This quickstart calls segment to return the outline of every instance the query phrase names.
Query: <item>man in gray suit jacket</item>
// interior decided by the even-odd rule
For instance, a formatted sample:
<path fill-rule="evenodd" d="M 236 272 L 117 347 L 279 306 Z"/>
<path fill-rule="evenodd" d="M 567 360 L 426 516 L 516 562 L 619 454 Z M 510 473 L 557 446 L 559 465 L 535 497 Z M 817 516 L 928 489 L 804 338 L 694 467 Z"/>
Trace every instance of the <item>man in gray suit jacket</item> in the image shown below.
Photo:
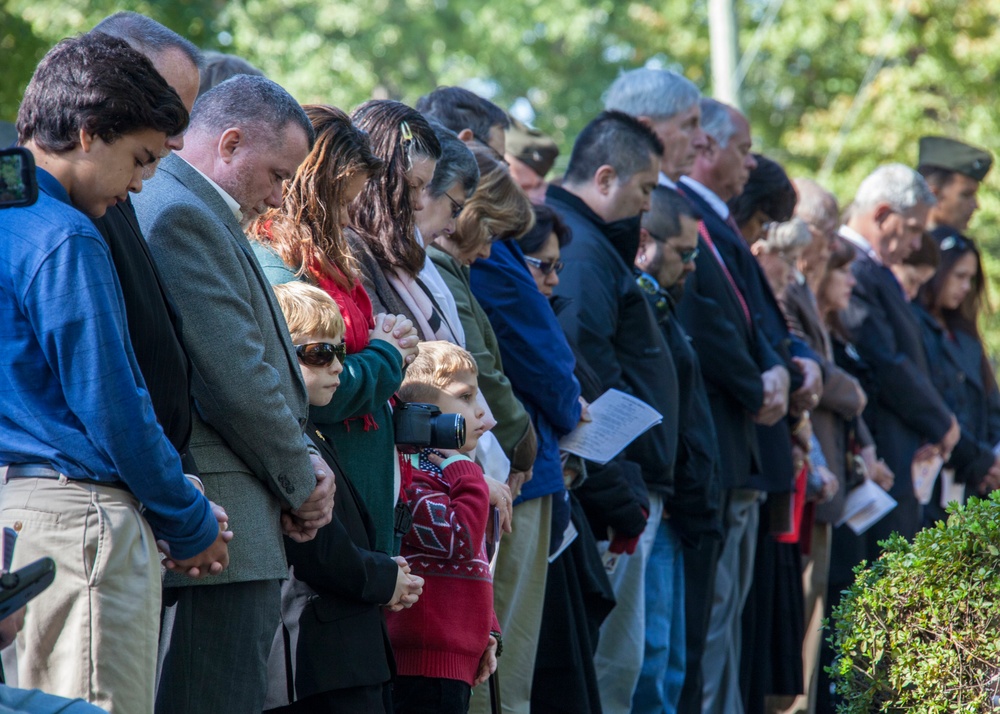
<path fill-rule="evenodd" d="M 303 110 L 282 88 L 262 77 L 239 76 L 220 85 L 197 100 L 183 150 L 163 160 L 158 174 L 135 199 L 136 211 L 154 259 L 182 317 L 182 336 L 192 362 L 192 393 L 196 404 L 190 449 L 201 471 L 207 495 L 226 509 L 235 535 L 230 551 L 230 567 L 223 575 L 194 582 L 167 573 L 156 712 L 184 714 L 261 711 L 266 691 L 266 659 L 280 616 L 280 581 L 287 573 L 281 533 L 306 541 L 331 518 L 334 486 L 332 472 L 302 433 L 309 405 L 292 344 L 280 309 L 239 224 L 281 202 L 282 186 L 309 152 L 315 134 Z"/>

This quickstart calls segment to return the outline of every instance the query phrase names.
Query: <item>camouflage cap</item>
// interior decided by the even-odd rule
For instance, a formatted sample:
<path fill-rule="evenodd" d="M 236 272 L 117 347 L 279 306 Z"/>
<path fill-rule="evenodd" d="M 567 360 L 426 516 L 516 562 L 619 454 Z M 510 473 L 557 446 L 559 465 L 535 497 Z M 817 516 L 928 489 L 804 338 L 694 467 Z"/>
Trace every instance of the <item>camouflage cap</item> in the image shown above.
<path fill-rule="evenodd" d="M 511 116 L 511 125 L 506 132 L 506 153 L 526 164 L 543 178 L 551 169 L 559 153 L 558 147 L 554 141 L 538 129 L 529 127 Z"/>

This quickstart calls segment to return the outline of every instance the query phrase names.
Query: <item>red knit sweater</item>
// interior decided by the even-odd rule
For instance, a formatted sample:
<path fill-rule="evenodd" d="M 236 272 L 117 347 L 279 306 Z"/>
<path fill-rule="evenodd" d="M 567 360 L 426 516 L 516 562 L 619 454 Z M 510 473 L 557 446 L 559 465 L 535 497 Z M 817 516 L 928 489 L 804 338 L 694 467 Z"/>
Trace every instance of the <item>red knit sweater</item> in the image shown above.
<path fill-rule="evenodd" d="M 389 632 L 399 675 L 461 680 L 471 685 L 476 676 L 481 658 L 489 643 L 490 630 L 499 630 L 493 607 L 493 590 L 485 544 L 485 536 L 489 510 L 489 493 L 481 467 L 463 456 L 445 466 L 441 474 L 411 463 L 419 454 L 400 454 L 403 483 L 412 477 L 406 493 L 413 515 L 413 525 L 402 541 L 401 553 L 409 562 L 412 572 L 424 578 L 425 583 L 422 595 L 414 606 L 397 613 L 386 613 Z"/>

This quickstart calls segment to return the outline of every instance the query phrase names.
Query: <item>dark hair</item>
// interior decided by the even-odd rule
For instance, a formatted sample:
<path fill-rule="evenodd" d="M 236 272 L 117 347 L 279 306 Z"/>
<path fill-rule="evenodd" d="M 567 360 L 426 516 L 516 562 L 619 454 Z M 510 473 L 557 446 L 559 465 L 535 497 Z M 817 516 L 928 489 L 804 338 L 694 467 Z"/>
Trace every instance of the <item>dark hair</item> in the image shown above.
<path fill-rule="evenodd" d="M 974 255 L 977 271 L 972 283 L 972 289 L 957 309 L 941 311 L 946 325 L 950 331 L 963 331 L 981 341 L 977 323 L 979 310 L 985 295 L 985 282 L 980 252 L 972 240 L 958 232 L 946 227 L 938 227 L 929 235 L 940 251 L 940 264 L 934 276 L 919 289 L 916 301 L 929 311 L 935 307 L 939 294 L 958 261 L 968 254 Z M 988 389 L 996 385 L 996 379 L 992 366 L 984 353 L 981 362 L 981 378 Z"/>
<path fill-rule="evenodd" d="M 86 130 L 108 144 L 125 135 L 150 129 L 172 136 L 181 134 L 188 125 L 188 113 L 175 90 L 168 85 L 147 57 L 122 40 L 103 33 L 90 33 L 61 41 L 46 54 L 38 65 L 26 90 L 18 112 L 17 127 L 20 145 L 32 141 L 45 151 L 56 153 L 69 151 L 78 145 L 80 129 Z"/>
<path fill-rule="evenodd" d="M 456 229 L 451 239 L 458 251 L 467 252 L 475 250 L 491 241 L 508 238 L 518 238 L 534 225 L 534 215 L 529 198 L 511 176 L 507 167 L 488 146 L 476 144 L 470 147 L 480 173 L 480 180 L 474 193 L 467 201 L 456 222 Z"/>
<path fill-rule="evenodd" d="M 460 184 L 466 197 L 471 197 L 477 186 L 480 175 L 476 160 L 469 148 L 459 139 L 456 134 L 436 121 L 428 120 L 441 146 L 441 152 L 428 192 L 432 198 L 438 198 L 456 184 Z"/>
<path fill-rule="evenodd" d="M 917 171 L 925 180 L 930 187 L 935 190 L 939 190 L 946 187 L 952 180 L 957 172 L 949 169 L 931 165 L 922 165 L 917 167 Z"/>
<path fill-rule="evenodd" d="M 506 129 L 511 125 L 507 114 L 495 104 L 464 88 L 449 86 L 437 88 L 417 101 L 415 108 L 429 119 L 434 119 L 457 134 L 466 129 L 470 129 L 477 140 L 488 145 L 489 130 L 496 125 Z"/>
<path fill-rule="evenodd" d="M 907 265 L 915 267 L 928 267 L 937 270 L 941 264 L 941 252 L 931 233 L 925 230 L 922 234 L 921 239 L 920 246 L 909 254 L 902 262 Z"/>
<path fill-rule="evenodd" d="M 601 113 L 586 126 L 576 139 L 564 179 L 566 183 L 582 184 L 591 181 L 599 168 L 604 165 L 609 165 L 614 169 L 620 181 L 626 182 L 636 173 L 649 167 L 651 163 L 650 155 L 658 157 L 663 154 L 664 147 L 657 135 L 645 124 L 623 112 L 608 110 Z"/>
<path fill-rule="evenodd" d="M 203 94 L 224 81 L 241 74 L 253 76 L 264 76 L 263 72 L 241 57 L 234 55 L 211 51 L 204 53 L 204 64 L 201 68 L 200 77 L 199 96 Z"/>
<path fill-rule="evenodd" d="M 180 50 L 200 70 L 204 65 L 204 57 L 200 49 L 187 39 L 147 16 L 134 12 L 122 11 L 109 16 L 96 25 L 92 31 L 106 34 L 123 40 L 136 49 L 152 59 L 163 52 L 173 49 Z"/>
<path fill-rule="evenodd" d="M 980 297 L 985 287 L 980 254 L 973 241 L 960 233 L 951 229 L 945 229 L 936 236 L 930 233 L 925 233 L 926 239 L 933 245 L 938 257 L 938 262 L 934 264 L 936 271 L 933 277 L 921 287 L 915 300 L 930 312 L 934 309 L 941 290 L 958 261 L 970 253 L 974 255 L 977 272 L 970 295 Z M 977 323 L 978 311 L 978 300 L 975 301 L 974 309 L 969 311 L 967 299 L 958 309 L 941 311 L 949 330 L 961 330 L 979 338 Z"/>
<path fill-rule="evenodd" d="M 239 127 L 250 133 L 257 131 L 272 133 L 282 130 L 290 123 L 297 124 L 306 134 L 310 150 L 315 140 L 315 131 L 303 109 L 289 93 L 276 83 L 262 76 L 238 75 L 225 81 L 197 98 L 191 114 L 191 130 L 219 132 L 234 126 Z"/>
<path fill-rule="evenodd" d="M 650 197 L 650 210 L 643 214 L 641 224 L 653 238 L 659 241 L 665 241 L 680 235 L 682 231 L 681 217 L 686 217 L 696 221 L 702 220 L 701 214 L 689 201 L 674 190 L 663 186 L 656 186 Z"/>
<path fill-rule="evenodd" d="M 762 211 L 772 222 L 786 222 L 792 217 L 797 199 L 796 191 L 787 174 L 780 164 L 760 154 L 754 154 L 757 165 L 751 172 L 742 193 L 731 199 L 728 203 L 734 219 L 738 225 L 742 227 L 753 218 L 757 211 Z"/>
<path fill-rule="evenodd" d="M 293 179 L 285 185 L 282 208 L 270 210 L 255 220 L 248 229 L 248 234 L 273 248 L 288 266 L 315 279 L 321 276 L 330 279 L 343 288 L 349 289 L 354 285 L 356 270 L 350 250 L 343 237 L 339 219 L 346 185 L 357 173 L 366 173 L 370 178 L 381 171 L 384 162 L 372 153 L 367 133 L 353 126 L 348 115 L 338 108 L 324 105 L 306 105 L 304 109 L 316 131 L 317 139 L 310 153 L 298 168 Z"/>
<path fill-rule="evenodd" d="M 533 228 L 522 236 L 518 241 L 522 252 L 529 255 L 542 249 L 551 234 L 555 233 L 560 249 L 572 241 L 572 231 L 555 211 L 543 204 L 536 204 L 533 206 L 535 217 L 535 224 Z"/>
<path fill-rule="evenodd" d="M 358 197 L 350 204 L 349 211 L 352 226 L 365 241 L 383 271 L 398 267 L 415 277 L 425 262 L 425 252 L 415 239 L 414 231 L 415 225 L 407 174 L 414 158 L 438 159 L 441 154 L 440 144 L 427 121 L 419 112 L 400 102 L 389 100 L 371 100 L 358 107 L 351 116 L 355 125 L 369 133 L 373 152 L 385 165 L 382 180 L 368 183 Z M 402 128 L 405 123 L 408 127 L 409 135 Z"/>

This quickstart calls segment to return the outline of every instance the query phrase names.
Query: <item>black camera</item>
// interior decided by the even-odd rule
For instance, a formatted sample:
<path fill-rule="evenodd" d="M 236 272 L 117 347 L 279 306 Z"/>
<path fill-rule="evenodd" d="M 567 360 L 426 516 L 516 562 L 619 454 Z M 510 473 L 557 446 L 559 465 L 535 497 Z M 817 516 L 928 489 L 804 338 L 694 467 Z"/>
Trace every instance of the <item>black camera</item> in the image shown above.
<path fill-rule="evenodd" d="M 30 206 L 37 200 L 38 193 L 33 156 L 28 150 L 22 148 L 0 149 L 0 208 Z"/>
<path fill-rule="evenodd" d="M 446 449 L 459 449 L 466 442 L 466 426 L 464 417 L 454 413 L 443 414 L 439 408 L 432 404 L 422 403 L 402 403 L 395 407 L 393 413 L 393 423 L 395 431 L 395 444 Z"/>

